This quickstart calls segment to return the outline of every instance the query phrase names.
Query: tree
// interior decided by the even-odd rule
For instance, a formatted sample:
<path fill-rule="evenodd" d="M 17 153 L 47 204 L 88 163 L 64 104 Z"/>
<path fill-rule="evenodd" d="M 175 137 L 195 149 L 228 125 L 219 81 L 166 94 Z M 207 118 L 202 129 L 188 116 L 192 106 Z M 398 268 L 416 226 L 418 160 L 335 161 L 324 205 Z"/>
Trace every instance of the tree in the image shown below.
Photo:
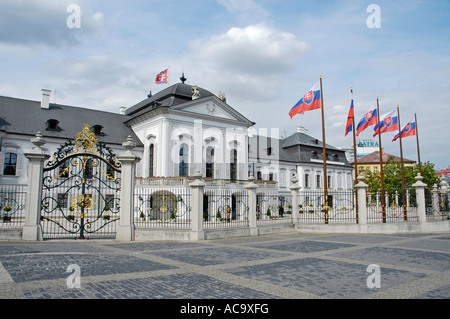
<path fill-rule="evenodd" d="M 383 164 L 384 187 L 385 193 L 395 196 L 396 191 L 399 195 L 399 203 L 401 202 L 402 186 L 402 180 L 401 163 L 394 161 L 394 157 L 390 157 L 384 166 Z M 434 184 L 438 183 L 439 179 L 435 171 L 433 163 L 427 162 L 422 163 L 422 172 L 423 182 L 428 185 L 428 188 L 432 188 Z M 414 166 L 404 166 L 405 183 L 406 189 L 410 189 L 410 194 L 414 197 L 415 193 L 415 189 L 411 186 L 416 182 L 415 178 L 419 172 L 419 167 L 416 163 Z M 375 194 L 377 192 L 381 192 L 381 174 L 377 173 L 367 172 L 365 177 L 365 183 L 368 184 L 368 192 Z"/>

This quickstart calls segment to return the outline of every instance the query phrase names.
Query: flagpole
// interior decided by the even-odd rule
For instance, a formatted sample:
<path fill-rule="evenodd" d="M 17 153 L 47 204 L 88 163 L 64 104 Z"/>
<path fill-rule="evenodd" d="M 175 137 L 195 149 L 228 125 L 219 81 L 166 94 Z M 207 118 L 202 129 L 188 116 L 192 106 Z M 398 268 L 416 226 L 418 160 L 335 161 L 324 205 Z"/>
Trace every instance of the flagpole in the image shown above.
<path fill-rule="evenodd" d="M 353 129 L 353 139 L 354 159 L 354 170 L 355 168 L 354 182 L 355 186 L 358 183 L 357 176 L 358 178 L 358 169 L 357 158 L 356 137 L 356 136 L 355 115 L 354 117 L 353 115 L 352 123 Z M 355 187 L 355 207 L 356 219 L 356 223 L 359 223 L 358 210 L 358 196 L 357 191 L 359 190 Z M 353 90 L 351 85 L 352 104 L 353 102 Z M 355 114 L 355 107 L 353 103 L 354 112 Z"/>
<path fill-rule="evenodd" d="M 422 170 L 420 157 L 419 142 L 419 137 L 418 126 L 416 112 L 415 110 L 414 114 L 415 118 L 416 134 L 417 150 L 418 154 L 419 172 L 421 176 L 422 174 Z"/>
<path fill-rule="evenodd" d="M 402 146 L 401 129 L 400 122 L 399 105 L 397 105 L 397 113 L 398 119 L 400 139 L 400 147 L 401 163 L 402 183 L 402 201 L 403 201 L 402 205 L 403 209 L 404 219 L 405 223 L 407 221 L 406 202 L 405 187 L 406 189 L 405 183 L 404 166 L 403 155 Z"/>
<path fill-rule="evenodd" d="M 321 102 L 322 124 L 322 129 L 323 151 L 323 155 L 324 185 L 324 195 L 325 203 L 324 207 L 325 211 L 325 224 L 328 224 L 328 205 L 327 174 L 326 159 L 326 155 L 325 128 L 324 114 L 323 95 L 322 80 L 322 76 L 320 73 L 320 88 Z"/>
<path fill-rule="evenodd" d="M 379 148 L 380 168 L 381 185 L 382 215 L 382 223 L 386 223 L 385 197 L 384 182 L 383 165 L 382 156 L 382 154 L 381 134 L 378 134 L 379 138 Z M 377 95 L 377 114 L 378 126 L 379 130 L 381 130 L 379 106 L 379 98 Z"/>

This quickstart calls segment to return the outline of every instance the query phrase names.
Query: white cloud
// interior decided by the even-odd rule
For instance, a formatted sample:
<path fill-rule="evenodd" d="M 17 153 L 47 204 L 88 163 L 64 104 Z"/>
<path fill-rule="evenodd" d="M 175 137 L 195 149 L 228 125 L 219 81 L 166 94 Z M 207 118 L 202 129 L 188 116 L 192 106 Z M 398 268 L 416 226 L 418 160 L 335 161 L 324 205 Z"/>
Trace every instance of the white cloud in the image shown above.
<path fill-rule="evenodd" d="M 244 21 L 248 24 L 249 23 L 264 21 L 269 17 L 269 13 L 263 9 L 260 5 L 256 4 L 253 0 L 218 0 L 218 3 L 222 5 L 231 13 L 236 15 L 239 20 Z"/>
<path fill-rule="evenodd" d="M 247 98 L 266 98 L 275 92 L 280 80 L 286 73 L 293 72 L 297 61 L 311 47 L 308 43 L 298 40 L 294 34 L 271 28 L 262 24 L 248 26 L 244 28 L 233 27 L 223 34 L 215 35 L 205 39 L 198 39 L 191 42 L 189 46 L 190 50 L 188 59 L 196 66 L 196 73 L 204 73 L 208 82 L 219 83 L 223 86 L 232 88 L 234 93 L 238 93 Z M 260 89 L 261 85 L 269 87 L 263 93 Z"/>

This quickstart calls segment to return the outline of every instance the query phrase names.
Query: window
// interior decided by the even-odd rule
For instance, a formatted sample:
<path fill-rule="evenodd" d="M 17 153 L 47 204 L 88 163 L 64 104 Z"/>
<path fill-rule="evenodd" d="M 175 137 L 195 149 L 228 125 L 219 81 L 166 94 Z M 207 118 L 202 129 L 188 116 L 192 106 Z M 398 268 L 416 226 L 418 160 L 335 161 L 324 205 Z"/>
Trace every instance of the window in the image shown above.
<path fill-rule="evenodd" d="M 104 133 L 102 132 L 103 126 L 96 124 L 98 125 L 94 125 L 92 128 L 92 132 L 93 131 L 95 135 L 101 135 Z"/>
<path fill-rule="evenodd" d="M 182 144 L 180 147 L 179 154 L 179 176 L 187 176 L 188 174 L 188 148 L 186 144 Z"/>
<path fill-rule="evenodd" d="M 262 180 L 262 172 L 261 171 L 257 171 L 257 180 Z"/>
<path fill-rule="evenodd" d="M 209 148 L 207 149 L 206 160 L 206 177 L 210 178 L 214 178 L 214 148 Z"/>
<path fill-rule="evenodd" d="M 374 173 L 377 174 L 379 169 L 378 166 L 374 166 Z"/>
<path fill-rule="evenodd" d="M 6 153 L 5 155 L 4 164 L 3 175 L 8 175 L 12 176 L 16 175 L 17 161 L 17 154 L 13 153 Z"/>
<path fill-rule="evenodd" d="M 92 179 L 93 177 L 93 165 L 94 167 L 93 161 L 94 160 L 91 159 L 87 160 L 86 165 L 84 169 L 84 175 L 85 179 Z"/>
<path fill-rule="evenodd" d="M 231 151 L 230 156 L 230 180 L 232 181 L 236 181 L 237 177 L 237 152 L 235 149 Z"/>
<path fill-rule="evenodd" d="M 114 195 L 110 194 L 106 194 L 108 195 L 105 195 L 105 206 L 107 206 L 111 209 L 112 208 L 114 208 Z"/>
<path fill-rule="evenodd" d="M 57 208 L 67 208 L 68 204 L 68 194 L 66 193 L 58 193 L 57 196 Z"/>
<path fill-rule="evenodd" d="M 47 125 L 46 130 L 51 131 L 59 131 L 59 126 L 58 128 L 59 121 L 55 119 L 49 119 L 46 123 Z"/>
<path fill-rule="evenodd" d="M 327 176 L 327 186 L 330 188 L 332 188 L 332 177 L 331 176 Z"/>
<path fill-rule="evenodd" d="M 272 155 L 272 147 L 268 147 L 267 150 L 267 154 L 268 156 Z"/>
<path fill-rule="evenodd" d="M 154 144 L 151 144 L 149 148 L 149 177 L 153 177 L 154 175 Z"/>
<path fill-rule="evenodd" d="M 310 176 L 309 174 L 305 174 L 305 187 L 308 188 L 310 187 Z"/>
<path fill-rule="evenodd" d="M 321 186 L 321 177 L 320 175 L 316 175 L 316 188 L 320 188 Z"/>
<path fill-rule="evenodd" d="M 273 181 L 274 177 L 274 174 L 273 173 L 269 173 L 269 180 L 272 181 Z"/>

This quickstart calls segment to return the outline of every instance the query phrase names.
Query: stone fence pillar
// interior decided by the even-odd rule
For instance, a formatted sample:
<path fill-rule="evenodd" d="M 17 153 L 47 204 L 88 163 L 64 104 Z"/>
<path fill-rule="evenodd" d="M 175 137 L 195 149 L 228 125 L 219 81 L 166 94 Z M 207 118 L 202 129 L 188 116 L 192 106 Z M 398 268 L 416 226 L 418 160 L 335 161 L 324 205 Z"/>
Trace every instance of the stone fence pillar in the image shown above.
<path fill-rule="evenodd" d="M 299 213 L 299 189 L 301 188 L 298 184 L 298 179 L 294 174 L 294 176 L 291 182 L 292 183 L 290 187 L 288 188 L 291 190 L 292 200 L 292 208 L 291 212 L 293 220 L 293 224 L 296 225 L 298 221 Z"/>
<path fill-rule="evenodd" d="M 39 131 L 31 141 L 35 146 L 30 152 L 23 155 L 29 160 L 28 169 L 28 176 L 25 212 L 25 222 L 23 227 L 22 238 L 25 241 L 38 241 L 42 240 L 42 231 L 40 222 L 42 194 L 42 184 L 44 163 L 50 156 L 41 148 L 46 142 L 42 137 L 42 135 Z"/>
<path fill-rule="evenodd" d="M 367 206 L 366 195 L 368 186 L 364 181 L 365 177 L 361 175 L 356 178 L 360 181 L 354 186 L 357 188 L 358 204 L 358 220 L 359 224 L 363 227 L 367 227 Z"/>
<path fill-rule="evenodd" d="M 255 179 L 252 175 L 248 179 L 248 183 L 244 186 L 247 190 L 248 194 L 248 205 L 249 209 L 248 214 L 250 233 L 253 236 L 258 236 L 258 229 L 256 224 L 257 222 L 256 212 L 257 200 L 257 190 L 258 186 L 255 182 L 254 183 Z"/>
<path fill-rule="evenodd" d="M 192 240 L 204 240 L 203 221 L 203 204 L 204 188 L 206 185 L 201 179 L 202 175 L 198 170 L 194 176 L 196 178 L 190 185 L 192 189 L 192 199 L 191 220 L 191 224 Z"/>
<path fill-rule="evenodd" d="M 121 145 L 127 149 L 125 153 L 118 157 L 118 161 L 120 161 L 122 165 L 120 199 L 120 216 L 119 223 L 116 235 L 116 241 L 135 241 L 134 209 L 134 199 L 135 177 L 135 171 L 136 163 L 141 159 L 131 152 L 131 151 L 136 145 L 130 136 L 128 136 L 127 141 Z"/>
<path fill-rule="evenodd" d="M 418 181 L 412 185 L 416 190 L 416 196 L 417 208 L 419 223 L 423 226 L 426 222 L 426 209 L 425 194 L 425 190 L 426 184 L 422 182 L 423 177 L 419 174 L 414 178 Z"/>

